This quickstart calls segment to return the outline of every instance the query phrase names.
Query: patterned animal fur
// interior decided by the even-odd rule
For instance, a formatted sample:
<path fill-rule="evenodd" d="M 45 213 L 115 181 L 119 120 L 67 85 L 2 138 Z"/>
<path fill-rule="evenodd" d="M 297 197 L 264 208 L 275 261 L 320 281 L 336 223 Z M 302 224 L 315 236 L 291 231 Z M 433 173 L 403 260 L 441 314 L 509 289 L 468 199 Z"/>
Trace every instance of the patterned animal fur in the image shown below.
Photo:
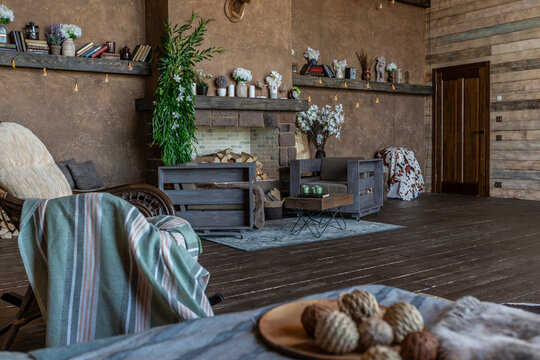
<path fill-rule="evenodd" d="M 472 297 L 464 297 L 456 302 L 454 306 L 449 310 L 437 324 L 432 331 L 441 343 L 441 358 L 447 360 L 480 360 L 484 359 L 497 360 L 522 359 L 533 360 L 540 359 L 540 315 L 531 313 L 526 311 L 492 303 L 482 302 Z"/>

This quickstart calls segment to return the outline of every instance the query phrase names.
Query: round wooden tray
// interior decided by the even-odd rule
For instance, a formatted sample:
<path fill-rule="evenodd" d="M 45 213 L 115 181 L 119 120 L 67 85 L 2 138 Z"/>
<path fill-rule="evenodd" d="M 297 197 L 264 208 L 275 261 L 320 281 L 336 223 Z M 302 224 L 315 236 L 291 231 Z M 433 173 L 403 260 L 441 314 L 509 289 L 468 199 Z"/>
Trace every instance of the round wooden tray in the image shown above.
<path fill-rule="evenodd" d="M 310 338 L 305 332 L 301 323 L 301 315 L 306 306 L 316 303 L 327 306 L 338 311 L 337 299 L 320 299 L 318 300 L 307 300 L 288 303 L 275 308 L 267 312 L 260 320 L 258 325 L 260 333 L 263 337 L 272 347 L 285 354 L 305 359 L 328 360 L 338 359 L 341 360 L 357 360 L 361 357 L 361 353 L 357 352 L 353 352 L 345 355 L 336 355 L 328 354 L 317 345 L 314 339 Z M 386 308 L 381 305 L 383 311 Z"/>

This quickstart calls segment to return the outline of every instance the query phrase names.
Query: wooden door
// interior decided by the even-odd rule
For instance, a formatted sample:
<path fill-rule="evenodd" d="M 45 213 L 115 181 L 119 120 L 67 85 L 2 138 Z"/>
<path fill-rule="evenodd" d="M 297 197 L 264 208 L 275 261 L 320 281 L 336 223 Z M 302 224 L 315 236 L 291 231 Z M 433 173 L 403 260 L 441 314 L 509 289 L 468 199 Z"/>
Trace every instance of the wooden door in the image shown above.
<path fill-rule="evenodd" d="M 434 90 L 433 105 L 433 173 L 432 183 L 434 192 L 445 193 L 455 193 L 471 195 L 489 196 L 489 62 L 485 62 L 437 69 L 433 69 L 433 86 Z"/>

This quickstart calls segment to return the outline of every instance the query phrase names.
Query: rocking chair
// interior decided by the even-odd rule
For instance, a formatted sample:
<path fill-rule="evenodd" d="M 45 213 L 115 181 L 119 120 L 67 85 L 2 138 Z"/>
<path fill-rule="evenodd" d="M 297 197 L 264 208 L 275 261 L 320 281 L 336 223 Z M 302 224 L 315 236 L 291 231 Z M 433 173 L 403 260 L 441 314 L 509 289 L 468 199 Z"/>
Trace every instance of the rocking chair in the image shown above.
<path fill-rule="evenodd" d="M 0 122 L 0 137 L 6 142 L 0 150 L 0 215 L 7 225 L 8 221 L 19 229 L 24 198 L 48 198 L 71 195 L 71 190 L 64 176 L 56 166 L 53 159 L 41 141 L 29 130 L 20 125 L 14 123 Z M 127 185 L 98 190 L 101 192 L 106 192 L 120 197 L 135 206 L 144 216 L 149 217 L 161 215 L 174 215 L 175 211 L 172 202 L 162 191 L 151 185 L 141 184 L 139 185 Z M 8 350 L 15 338 L 20 327 L 42 316 L 30 284 L 24 296 L 13 293 L 5 293 L 0 296 L 2 300 L 19 307 L 15 316 L 0 323 L 0 336 L 7 334 L 0 347 L 0 350 Z M 214 295 L 209 298 L 211 306 L 218 303 L 223 299 L 220 295 Z M 6 213 L 9 219 L 5 219 L 1 209 Z M 47 197 L 47 186 L 51 186 L 50 192 Z M 32 188 L 32 182 L 36 183 L 35 187 L 40 189 Z M 25 190 L 29 195 L 24 195 Z"/>

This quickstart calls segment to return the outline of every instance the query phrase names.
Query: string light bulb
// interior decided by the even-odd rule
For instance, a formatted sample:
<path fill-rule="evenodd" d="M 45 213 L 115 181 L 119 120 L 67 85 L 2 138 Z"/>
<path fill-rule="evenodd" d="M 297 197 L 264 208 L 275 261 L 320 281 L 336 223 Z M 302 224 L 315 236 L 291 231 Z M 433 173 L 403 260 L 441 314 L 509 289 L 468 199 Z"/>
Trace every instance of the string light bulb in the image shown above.
<path fill-rule="evenodd" d="M 396 1 L 395 0 L 391 0 L 391 4 L 394 5 Z"/>
<path fill-rule="evenodd" d="M 334 100 L 337 101 L 338 100 L 338 96 L 337 93 L 334 97 Z"/>
<path fill-rule="evenodd" d="M 347 82 L 344 82 L 344 87 L 347 88 L 348 88 L 348 86 Z"/>
<path fill-rule="evenodd" d="M 105 77 L 105 83 L 109 83 L 109 74 L 106 74 Z"/>
<path fill-rule="evenodd" d="M 321 83 L 322 85 L 322 78 L 319 77 L 318 81 L 320 85 Z"/>
<path fill-rule="evenodd" d="M 378 6 L 377 7 L 378 10 L 382 10 L 383 9 L 383 5 L 382 2 L 379 2 Z"/>
<path fill-rule="evenodd" d="M 360 106 L 358 101 L 356 104 L 356 108 L 359 108 Z"/>
<path fill-rule="evenodd" d="M 129 71 L 132 71 L 133 69 L 132 63 L 130 63 L 132 62 L 128 63 L 128 67 Z"/>
<path fill-rule="evenodd" d="M 74 87 L 73 91 L 76 92 L 80 91 L 79 90 L 78 83 L 78 81 L 76 81 Z"/>
<path fill-rule="evenodd" d="M 391 83 L 393 84 L 391 85 L 393 90 L 396 90 L 395 84 Z"/>
<path fill-rule="evenodd" d="M 370 85 L 369 80 L 366 84 L 366 89 L 369 89 L 370 87 Z"/>
<path fill-rule="evenodd" d="M 43 77 L 47 77 L 47 71 L 45 67 L 43 69 L 43 74 L 42 75 Z"/>
<path fill-rule="evenodd" d="M 376 103 L 378 104 L 380 101 L 378 95 L 376 98 Z"/>
<path fill-rule="evenodd" d="M 311 97 L 312 96 L 308 95 L 308 102 L 311 102 Z"/>
<path fill-rule="evenodd" d="M 13 68 L 16 68 L 15 60 L 13 59 L 12 58 L 11 64 Z"/>

